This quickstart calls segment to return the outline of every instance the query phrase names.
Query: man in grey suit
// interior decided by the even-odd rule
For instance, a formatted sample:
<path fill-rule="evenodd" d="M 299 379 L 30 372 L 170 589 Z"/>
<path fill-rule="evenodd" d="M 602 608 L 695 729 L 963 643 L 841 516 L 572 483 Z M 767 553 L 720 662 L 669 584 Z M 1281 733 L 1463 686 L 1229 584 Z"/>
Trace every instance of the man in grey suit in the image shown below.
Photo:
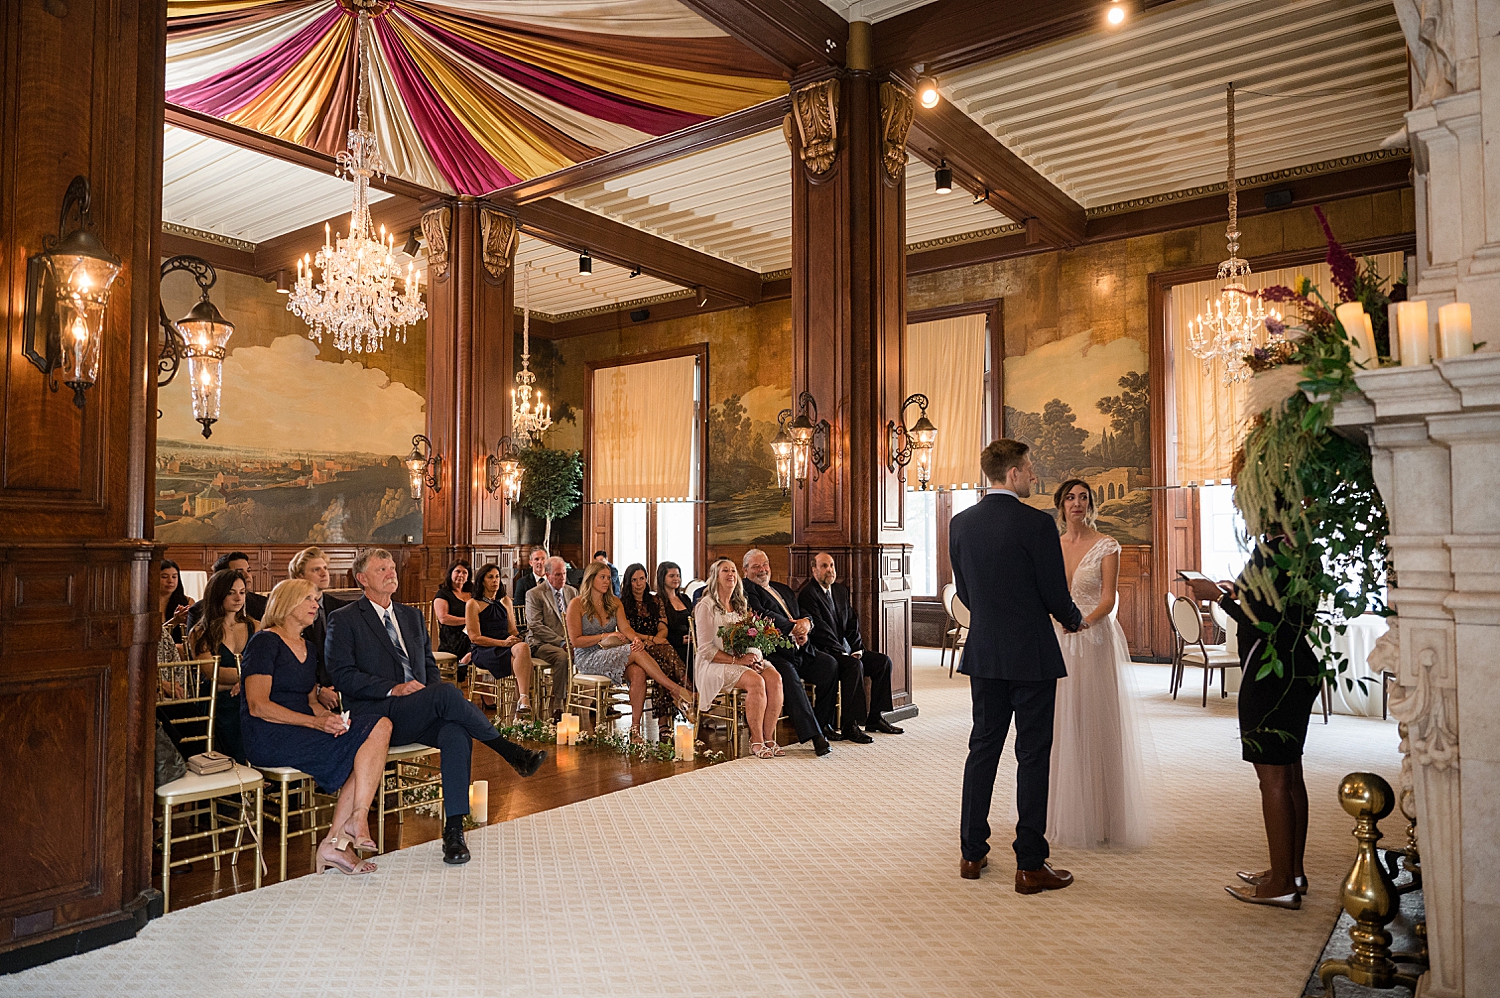
<path fill-rule="evenodd" d="M 551 671 L 552 678 L 550 704 L 554 721 L 560 718 L 566 703 L 569 681 L 566 616 L 567 606 L 577 594 L 576 588 L 566 583 L 566 561 L 554 555 L 546 560 L 544 581 L 531 587 L 526 594 L 525 616 L 527 623 L 526 639 L 533 658 L 541 660 Z"/>

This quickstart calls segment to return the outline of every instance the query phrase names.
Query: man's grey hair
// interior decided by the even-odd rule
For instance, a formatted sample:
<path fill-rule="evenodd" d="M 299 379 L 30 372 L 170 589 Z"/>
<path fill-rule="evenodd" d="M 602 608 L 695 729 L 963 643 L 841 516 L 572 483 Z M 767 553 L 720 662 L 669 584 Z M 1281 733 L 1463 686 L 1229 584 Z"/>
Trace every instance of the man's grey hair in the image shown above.
<path fill-rule="evenodd" d="M 558 556 L 549 556 L 544 565 L 544 572 L 549 574 L 554 570 L 554 566 L 562 568 L 566 571 L 566 561 L 562 558 Z"/>
<path fill-rule="evenodd" d="M 742 568 L 748 567 L 752 559 L 756 556 L 766 557 L 769 562 L 769 558 L 763 550 L 756 548 L 752 548 L 744 554 L 742 561 Z"/>
<path fill-rule="evenodd" d="M 351 575 L 357 579 L 358 575 L 365 572 L 370 562 L 380 560 L 396 560 L 388 550 L 381 548 L 363 549 L 356 557 L 351 567 Z"/>

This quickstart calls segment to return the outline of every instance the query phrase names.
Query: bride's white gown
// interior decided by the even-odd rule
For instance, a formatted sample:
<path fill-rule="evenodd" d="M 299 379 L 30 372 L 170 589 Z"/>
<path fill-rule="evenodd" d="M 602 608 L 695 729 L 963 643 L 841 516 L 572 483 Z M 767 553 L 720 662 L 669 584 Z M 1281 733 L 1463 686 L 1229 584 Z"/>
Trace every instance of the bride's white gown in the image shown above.
<path fill-rule="evenodd" d="M 1068 673 L 1057 685 L 1047 830 L 1046 837 L 1052 844 L 1083 848 L 1144 846 L 1149 840 L 1148 804 L 1144 796 L 1143 755 L 1146 748 L 1128 669 L 1130 661 L 1127 640 L 1113 613 L 1084 631 L 1070 634 L 1054 623 Z M 1103 584 L 1102 563 L 1107 556 L 1120 553 L 1120 544 L 1108 536 L 1102 537 L 1077 566 L 1070 590 L 1074 601 L 1086 616 L 1098 605 Z"/>

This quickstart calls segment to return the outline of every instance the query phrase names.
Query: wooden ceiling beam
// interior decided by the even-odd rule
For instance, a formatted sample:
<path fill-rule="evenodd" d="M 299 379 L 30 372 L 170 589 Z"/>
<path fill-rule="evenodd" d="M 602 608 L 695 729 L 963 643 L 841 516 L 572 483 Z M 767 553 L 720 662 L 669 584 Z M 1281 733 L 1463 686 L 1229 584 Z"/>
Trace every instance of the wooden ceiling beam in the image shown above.
<path fill-rule="evenodd" d="M 975 196 L 983 194 L 990 205 L 1015 222 L 1026 223 L 1033 219 L 1052 244 L 1067 246 L 1076 245 L 1085 239 L 1085 209 L 996 139 L 988 131 L 950 103 L 944 100 L 934 109 L 918 109 L 908 135 L 908 149 L 935 167 L 944 159 Z"/>
<path fill-rule="evenodd" d="M 160 236 L 160 251 L 163 258 L 181 255 L 195 256 L 210 262 L 215 268 L 259 277 L 255 269 L 255 253 L 221 244 L 198 239 L 175 232 L 161 231 Z"/>
<path fill-rule="evenodd" d="M 256 271 L 261 276 L 271 276 L 281 269 L 295 274 L 297 260 L 305 254 L 315 254 L 324 243 L 324 225 L 328 223 L 334 230 L 347 232 L 349 213 L 345 212 L 328 220 L 303 227 L 257 244 L 254 256 Z M 404 242 L 406 233 L 419 225 L 423 204 L 403 198 L 393 197 L 370 204 L 371 219 L 377 230 L 384 225 L 389 233 L 395 235 L 398 249 Z"/>
<path fill-rule="evenodd" d="M 679 0 L 682 4 L 758 53 L 784 68 L 789 77 L 799 69 L 844 64 L 848 39 L 848 25 L 844 18 L 819 0 Z"/>
<path fill-rule="evenodd" d="M 627 268 L 640 267 L 645 274 L 685 287 L 700 287 L 739 303 L 752 303 L 760 299 L 761 279 L 758 273 L 554 198 L 520 205 L 518 212 L 523 231 L 552 244 L 580 252 L 587 249 L 592 256 Z"/>

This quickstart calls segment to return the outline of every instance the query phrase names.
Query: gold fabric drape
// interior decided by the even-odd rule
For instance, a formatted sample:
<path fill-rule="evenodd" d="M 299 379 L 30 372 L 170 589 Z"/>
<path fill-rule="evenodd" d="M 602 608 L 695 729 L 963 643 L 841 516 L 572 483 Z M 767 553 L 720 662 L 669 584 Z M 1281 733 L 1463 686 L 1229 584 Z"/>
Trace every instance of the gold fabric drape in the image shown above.
<path fill-rule="evenodd" d="M 1169 462 L 1168 477 L 1171 484 L 1216 483 L 1228 478 L 1234 455 L 1249 429 L 1245 408 L 1250 386 L 1246 381 L 1232 386 L 1224 386 L 1222 363 L 1206 365 L 1192 354 L 1188 345 L 1188 324 L 1206 310 L 1206 303 L 1217 296 L 1223 282 L 1210 280 L 1171 287 L 1167 304 L 1167 379 L 1173 390 L 1173 405 L 1167 425 Z M 1331 304 L 1337 300 L 1327 264 L 1315 264 L 1252 274 L 1244 283 L 1250 291 L 1277 285 L 1292 287 L 1302 275 L 1310 279 Z M 1378 273 L 1388 281 L 1403 271 L 1402 253 L 1375 254 Z"/>
<path fill-rule="evenodd" d="M 931 481 L 931 488 L 948 488 L 969 484 L 970 488 L 983 481 L 978 458 L 984 446 L 984 395 L 986 314 L 980 313 L 910 325 L 907 329 L 905 352 L 905 396 L 920 392 L 929 398 L 928 417 L 937 429 Z M 908 487 L 916 486 L 915 467 L 906 468 Z M 907 413 L 908 425 L 919 417 L 915 405 Z"/>
<path fill-rule="evenodd" d="M 696 357 L 690 356 L 598 369 L 594 373 L 591 404 L 590 497 L 591 501 L 635 501 L 695 497 L 692 469 L 694 444 Z"/>

